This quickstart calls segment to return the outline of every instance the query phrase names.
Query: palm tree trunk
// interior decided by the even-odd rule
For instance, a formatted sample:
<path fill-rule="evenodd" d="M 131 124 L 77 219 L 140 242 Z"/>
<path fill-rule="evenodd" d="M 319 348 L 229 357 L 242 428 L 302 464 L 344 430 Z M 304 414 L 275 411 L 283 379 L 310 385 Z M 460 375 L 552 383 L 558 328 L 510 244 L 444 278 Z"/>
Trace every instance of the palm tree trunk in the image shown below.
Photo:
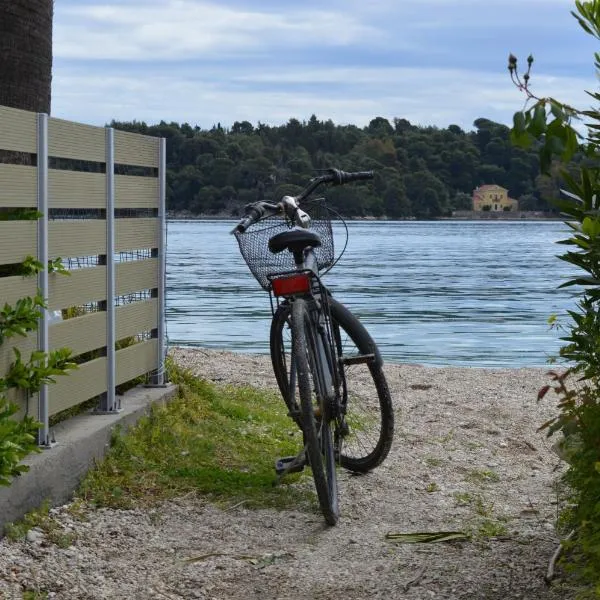
<path fill-rule="evenodd" d="M 0 0 L 0 105 L 38 112 L 50 113 L 51 89 L 53 0 Z"/>

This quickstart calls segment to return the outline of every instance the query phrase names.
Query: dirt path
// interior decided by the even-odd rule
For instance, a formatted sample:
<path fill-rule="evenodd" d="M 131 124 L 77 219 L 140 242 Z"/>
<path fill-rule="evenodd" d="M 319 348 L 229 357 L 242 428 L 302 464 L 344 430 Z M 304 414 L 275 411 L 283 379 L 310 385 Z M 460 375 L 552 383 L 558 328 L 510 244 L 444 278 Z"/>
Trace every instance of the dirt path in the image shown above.
<path fill-rule="evenodd" d="M 77 533 L 77 541 L 69 548 L 59 548 L 34 531 L 29 540 L 17 543 L 0 541 L 0 598 L 22 598 L 23 589 L 46 591 L 46 598 L 69 599 L 192 598 L 213 599 L 394 598 L 419 599 L 566 599 L 568 592 L 546 586 L 543 579 L 549 559 L 558 544 L 553 529 L 557 511 L 554 487 L 559 462 L 545 437 L 534 429 L 554 412 L 553 403 L 537 404 L 536 392 L 547 380 L 541 369 L 489 370 L 389 365 L 385 366 L 397 411 L 397 437 L 387 463 L 368 476 L 341 475 L 341 520 L 335 528 L 326 528 L 319 513 L 252 511 L 239 504 L 223 511 L 190 496 L 149 511 L 97 511 L 86 522 L 74 518 L 64 506 L 55 515 L 67 532 Z M 174 350 L 176 361 L 217 382 L 274 386 L 267 358 L 205 351 Z M 475 541 L 431 544 L 395 544 L 385 539 L 386 532 L 469 530 L 480 536 Z"/>

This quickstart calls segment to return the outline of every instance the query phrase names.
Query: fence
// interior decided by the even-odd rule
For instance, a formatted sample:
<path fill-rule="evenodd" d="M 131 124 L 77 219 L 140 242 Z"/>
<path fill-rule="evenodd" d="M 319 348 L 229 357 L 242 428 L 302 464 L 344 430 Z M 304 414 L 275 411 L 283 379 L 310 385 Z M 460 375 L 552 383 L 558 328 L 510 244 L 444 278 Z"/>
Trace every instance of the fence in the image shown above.
<path fill-rule="evenodd" d="M 0 377 L 7 372 L 14 357 L 13 347 L 20 350 L 25 360 L 36 349 L 46 352 L 63 347 L 69 347 L 79 363 L 78 369 L 57 378 L 57 383 L 42 388 L 36 397 L 13 397 L 21 406 L 21 414 L 30 414 L 42 422 L 40 444 L 50 445 L 49 417 L 98 396 L 98 412 L 116 412 L 120 408 L 115 386 L 151 372 L 154 385 L 162 385 L 165 350 L 164 314 L 165 264 L 165 140 L 106 128 L 95 127 L 0 106 L 0 209 L 36 209 L 43 215 L 37 220 L 0 220 L 0 266 L 20 263 L 30 254 L 43 264 L 60 257 L 70 276 L 44 270 L 36 277 L 0 276 L 0 307 L 40 291 L 47 303 L 37 331 L 24 338 L 11 338 L 0 347 Z"/>

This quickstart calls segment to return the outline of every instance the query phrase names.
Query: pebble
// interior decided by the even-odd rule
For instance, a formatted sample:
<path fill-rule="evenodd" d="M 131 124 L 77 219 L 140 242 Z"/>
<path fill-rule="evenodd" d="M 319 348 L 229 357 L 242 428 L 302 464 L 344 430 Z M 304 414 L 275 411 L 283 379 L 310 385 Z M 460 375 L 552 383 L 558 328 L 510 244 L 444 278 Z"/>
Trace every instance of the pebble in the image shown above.
<path fill-rule="evenodd" d="M 43 531 L 37 528 L 32 528 L 27 532 L 26 537 L 27 541 L 31 543 L 41 543 L 45 536 Z"/>

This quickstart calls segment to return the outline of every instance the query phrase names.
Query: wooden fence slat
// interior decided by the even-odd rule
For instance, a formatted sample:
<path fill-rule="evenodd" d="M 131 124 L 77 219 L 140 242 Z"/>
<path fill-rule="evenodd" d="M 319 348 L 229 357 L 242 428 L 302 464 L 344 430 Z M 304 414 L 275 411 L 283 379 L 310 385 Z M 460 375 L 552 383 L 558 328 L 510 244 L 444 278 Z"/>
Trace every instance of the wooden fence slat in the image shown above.
<path fill-rule="evenodd" d="M 5 303 L 12 305 L 21 298 L 28 297 L 34 297 L 37 292 L 37 281 L 35 277 L 26 277 L 15 276 L 11 277 L 4 277 L 0 278 L 0 307 L 3 307 Z"/>
<path fill-rule="evenodd" d="M 51 415 L 86 401 L 106 391 L 106 357 L 101 357 L 79 365 L 78 369 L 71 371 L 66 375 L 56 377 L 56 383 L 49 386 L 49 414 Z"/>
<path fill-rule="evenodd" d="M 48 225 L 49 243 L 49 258 L 79 257 L 106 254 L 106 221 L 91 219 L 87 220 L 73 219 L 50 221 Z"/>
<path fill-rule="evenodd" d="M 150 177 L 116 175 L 115 180 L 115 206 L 120 209 L 127 208 L 158 208 L 158 178 Z"/>
<path fill-rule="evenodd" d="M 48 118 L 48 153 L 50 157 L 56 157 L 99 162 L 105 162 L 106 157 L 105 144 L 105 128 L 93 126 L 55 118 Z"/>
<path fill-rule="evenodd" d="M 21 263 L 28 255 L 36 257 L 37 253 L 37 221 L 0 221 L 0 264 L 4 264 Z"/>
<path fill-rule="evenodd" d="M 115 163 L 138 166 L 158 167 L 159 142 L 159 138 L 115 130 Z"/>
<path fill-rule="evenodd" d="M 155 248 L 158 246 L 159 238 L 159 221 L 155 218 L 135 218 L 127 219 L 116 219 L 115 234 L 115 249 L 117 252 L 140 249 Z"/>
<path fill-rule="evenodd" d="M 25 111 L 3 106 L 0 106 L 0 149 L 34 154 L 37 153 L 37 117 L 36 113 Z"/>
<path fill-rule="evenodd" d="M 94 301 L 101 301 L 106 299 L 106 266 L 99 266 L 72 270 L 70 276 L 65 276 L 58 274 L 52 274 L 49 278 L 49 307 L 51 311 L 85 304 Z"/>
<path fill-rule="evenodd" d="M 116 379 L 117 385 L 149 372 L 157 368 L 157 340 L 153 339 L 148 341 L 140 342 L 116 352 Z"/>
<path fill-rule="evenodd" d="M 104 174 L 98 173 L 49 169 L 49 208 L 78 209 L 106 209 L 106 183 Z"/>
<path fill-rule="evenodd" d="M 37 168 L 30 166 L 6 164 L 0 163 L 0 207 L 18 207 L 37 208 Z"/>
<path fill-rule="evenodd" d="M 150 300 L 134 302 L 116 308 L 116 339 L 119 340 L 127 337 L 132 336 L 144 331 L 149 331 L 157 328 L 158 320 L 158 304 L 157 299 L 150 299 Z"/>
<path fill-rule="evenodd" d="M 51 350 L 55 350 L 63 347 L 69 348 L 74 356 L 100 348 L 106 347 L 106 311 L 99 311 L 53 323 L 50 328 L 49 340 Z"/>
<path fill-rule="evenodd" d="M 158 259 L 152 257 L 151 259 L 139 260 L 120 263 L 116 265 L 116 291 L 117 295 L 124 295 L 134 293 L 142 290 L 153 289 L 157 287 L 158 283 Z"/>

